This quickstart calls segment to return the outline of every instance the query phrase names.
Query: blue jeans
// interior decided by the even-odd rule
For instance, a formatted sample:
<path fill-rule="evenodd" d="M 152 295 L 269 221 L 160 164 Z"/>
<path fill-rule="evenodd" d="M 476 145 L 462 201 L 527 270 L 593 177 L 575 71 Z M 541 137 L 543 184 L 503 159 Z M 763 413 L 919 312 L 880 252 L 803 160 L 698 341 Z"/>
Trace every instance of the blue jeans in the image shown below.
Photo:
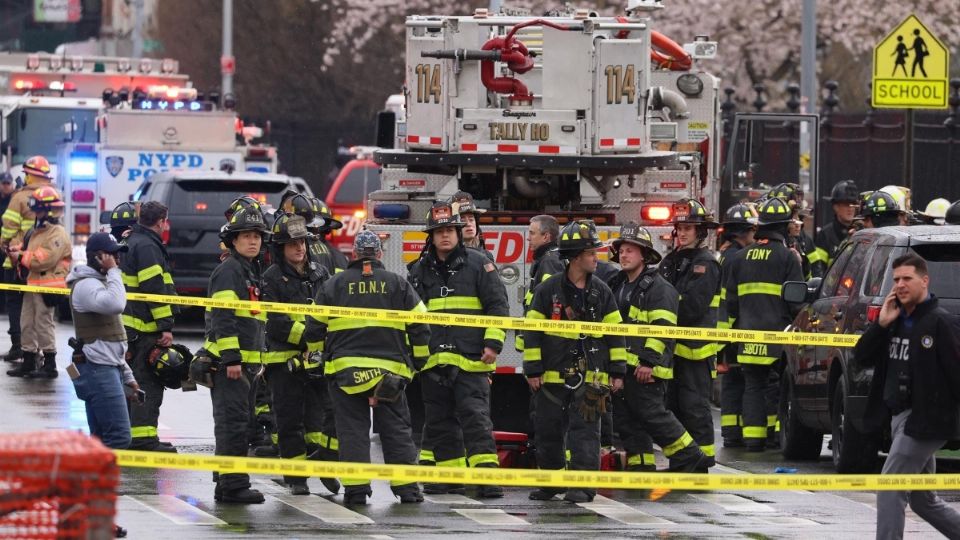
<path fill-rule="evenodd" d="M 75 364 L 81 376 L 72 380 L 77 397 L 85 402 L 87 419 L 91 435 L 98 437 L 105 446 L 115 449 L 127 449 L 131 443 L 131 434 L 129 417 L 120 368 L 88 362 Z"/>

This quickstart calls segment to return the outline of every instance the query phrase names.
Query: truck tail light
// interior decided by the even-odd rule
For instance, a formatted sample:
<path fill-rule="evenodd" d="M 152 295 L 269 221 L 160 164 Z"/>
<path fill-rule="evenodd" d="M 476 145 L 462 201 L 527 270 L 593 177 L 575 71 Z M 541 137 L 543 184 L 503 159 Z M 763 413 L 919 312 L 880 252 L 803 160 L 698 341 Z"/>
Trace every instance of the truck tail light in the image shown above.
<path fill-rule="evenodd" d="M 91 215 L 87 213 L 81 213 L 74 216 L 74 234 L 84 234 L 89 235 L 91 232 Z"/>
<path fill-rule="evenodd" d="M 879 316 L 882 306 L 875 305 L 871 305 L 867 307 L 866 315 L 868 322 L 876 322 Z"/>
<path fill-rule="evenodd" d="M 655 222 L 668 222 L 672 217 L 672 205 L 666 204 L 661 205 L 653 205 L 643 206 L 641 209 L 641 217 L 644 221 Z"/>

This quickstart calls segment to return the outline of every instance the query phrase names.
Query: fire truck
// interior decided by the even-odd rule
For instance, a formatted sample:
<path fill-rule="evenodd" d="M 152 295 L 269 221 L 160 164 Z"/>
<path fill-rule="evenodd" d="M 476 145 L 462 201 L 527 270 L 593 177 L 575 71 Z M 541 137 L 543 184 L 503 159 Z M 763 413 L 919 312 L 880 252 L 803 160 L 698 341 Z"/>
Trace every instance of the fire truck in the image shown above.
<path fill-rule="evenodd" d="M 33 53 L 0 53 L 0 155 L 0 171 L 9 171 L 15 178 L 20 176 L 21 164 L 32 155 L 44 155 L 56 168 L 57 144 L 67 139 L 93 141 L 96 135 L 95 124 L 97 116 L 102 108 L 102 95 L 105 87 L 118 91 L 157 85 L 182 86 L 187 85 L 187 75 L 178 73 L 179 65 L 174 59 L 139 59 L 108 57 L 88 57 Z"/>
<path fill-rule="evenodd" d="M 417 258 L 424 245 L 423 225 L 432 202 L 465 189 L 488 211 L 479 220 L 488 250 L 492 252 L 509 296 L 512 316 L 521 316 L 532 254 L 526 250 L 525 232 L 532 216 L 548 212 L 562 221 L 585 218 L 598 224 L 602 239 L 614 238 L 621 224 L 633 220 L 648 227 L 662 250 L 672 244 L 670 221 L 682 206 L 674 204 L 684 198 L 698 198 L 710 209 L 718 212 L 720 139 L 718 79 L 698 65 L 699 60 L 716 56 L 717 45 L 704 37 L 684 46 L 653 30 L 652 14 L 663 6 L 656 0 L 633 0 L 625 17 L 600 17 L 581 9 L 543 18 L 478 10 L 471 16 L 410 16 L 406 21 L 405 136 L 401 148 L 378 151 L 373 158 L 382 166 L 381 187 L 368 196 L 366 227 L 384 238 L 384 261 L 387 268 L 405 275 L 405 264 Z M 526 396 L 521 367 L 522 358 L 509 339 L 497 365 L 493 396 L 494 422 L 498 430 L 526 431 L 525 405 L 515 401 Z"/>
<path fill-rule="evenodd" d="M 62 190 L 66 204 L 64 223 L 76 244 L 85 243 L 87 236 L 95 230 L 97 217 L 122 202 L 130 200 L 138 188 L 155 173 L 176 170 L 275 173 L 277 169 L 277 152 L 273 146 L 252 143 L 253 139 L 263 136 L 263 130 L 255 126 L 243 126 L 233 110 L 220 110 L 216 101 L 201 98 L 194 88 L 156 85 L 121 94 L 105 91 L 103 95 L 103 108 L 96 120 L 93 138 L 85 137 L 69 140 L 59 145 L 57 185 Z"/>

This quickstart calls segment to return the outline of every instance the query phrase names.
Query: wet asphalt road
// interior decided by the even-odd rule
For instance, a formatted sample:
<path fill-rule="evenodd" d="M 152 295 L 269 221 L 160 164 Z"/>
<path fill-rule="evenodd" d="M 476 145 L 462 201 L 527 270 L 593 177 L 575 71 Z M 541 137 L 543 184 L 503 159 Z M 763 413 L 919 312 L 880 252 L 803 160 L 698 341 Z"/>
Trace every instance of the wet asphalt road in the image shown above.
<path fill-rule="evenodd" d="M 402 505 L 393 498 L 386 483 L 374 482 L 374 495 L 368 506 L 348 509 L 342 505 L 342 495 L 332 495 L 315 479 L 308 480 L 313 495 L 293 497 L 271 477 L 253 477 L 254 485 L 268 496 L 265 505 L 243 506 L 215 503 L 210 472 L 128 469 L 122 472 L 117 521 L 130 531 L 130 538 L 233 538 L 238 536 L 304 538 L 325 535 L 355 538 L 419 538 L 452 535 L 460 537 L 494 534 L 499 538 L 555 537 L 560 538 L 608 537 L 613 538 L 811 538 L 817 536 L 858 539 L 872 537 L 876 518 L 874 493 L 814 493 L 805 491 L 672 493 L 653 502 L 645 492 L 602 491 L 593 503 L 577 505 L 560 501 L 538 502 L 527 500 L 528 488 L 508 488 L 502 500 L 479 500 L 469 489 L 466 496 L 431 496 L 421 505 Z M 65 372 L 71 326 L 59 325 L 60 377 L 54 381 L 26 381 L 0 375 L 0 400 L 4 405 L 0 433 L 53 429 L 87 430 L 84 411 Z M 213 453 L 211 405 L 208 391 L 202 387 L 196 392 L 167 391 L 159 425 L 160 437 L 175 444 L 183 453 Z M 757 454 L 719 449 L 717 474 L 772 473 L 777 466 L 798 468 L 798 474 L 833 472 L 826 446 L 819 462 L 784 463 L 777 452 Z M 938 538 L 935 530 L 908 511 L 907 538 Z M 193 332 L 178 332 L 177 340 L 196 350 L 202 337 L 197 326 Z M 949 493 L 944 497 L 960 509 L 960 494 Z M 5 331 L 0 337 L 0 351 L 7 351 L 9 344 Z M 6 328 L 5 316 L 0 316 L 0 328 Z"/>

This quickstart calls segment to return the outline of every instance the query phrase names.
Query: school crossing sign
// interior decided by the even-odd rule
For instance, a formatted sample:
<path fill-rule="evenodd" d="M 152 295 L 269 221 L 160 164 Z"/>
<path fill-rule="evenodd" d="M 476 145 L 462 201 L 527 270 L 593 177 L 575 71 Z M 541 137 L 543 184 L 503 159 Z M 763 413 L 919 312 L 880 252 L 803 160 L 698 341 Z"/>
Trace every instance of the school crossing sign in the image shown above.
<path fill-rule="evenodd" d="M 877 44 L 874 50 L 872 98 L 872 105 L 877 108 L 947 109 L 948 103 L 949 55 L 947 47 L 923 25 L 915 15 L 910 15 Z"/>

